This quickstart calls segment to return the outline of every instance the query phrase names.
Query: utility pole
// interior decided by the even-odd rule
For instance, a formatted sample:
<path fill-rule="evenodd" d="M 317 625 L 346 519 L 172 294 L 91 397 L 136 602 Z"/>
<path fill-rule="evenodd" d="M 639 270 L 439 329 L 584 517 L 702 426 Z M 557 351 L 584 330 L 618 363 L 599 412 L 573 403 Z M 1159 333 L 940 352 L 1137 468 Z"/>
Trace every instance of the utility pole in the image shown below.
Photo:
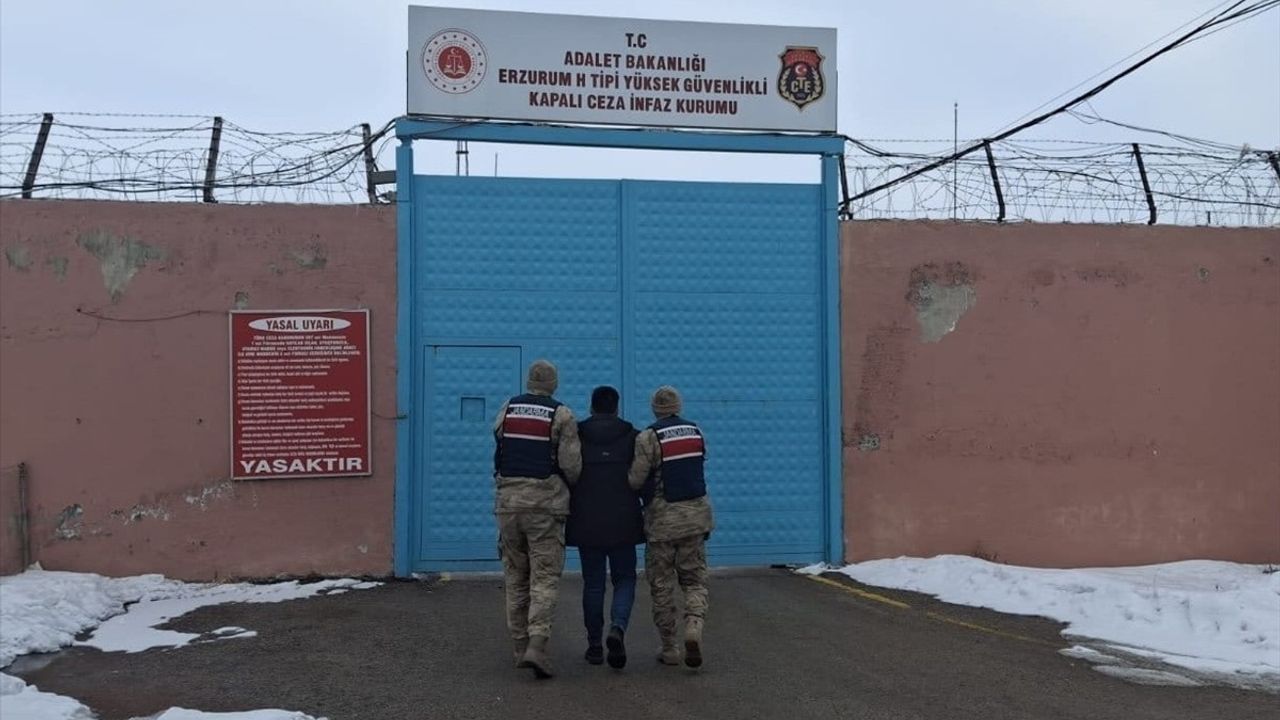
<path fill-rule="evenodd" d="M 456 161 L 455 174 L 459 176 L 465 175 L 469 177 L 469 151 L 467 141 L 459 140 L 456 145 Z"/>
<path fill-rule="evenodd" d="M 958 220 L 958 162 L 953 159 L 953 188 L 953 221 Z M 953 154 L 958 154 L 958 101 L 953 103 Z"/>

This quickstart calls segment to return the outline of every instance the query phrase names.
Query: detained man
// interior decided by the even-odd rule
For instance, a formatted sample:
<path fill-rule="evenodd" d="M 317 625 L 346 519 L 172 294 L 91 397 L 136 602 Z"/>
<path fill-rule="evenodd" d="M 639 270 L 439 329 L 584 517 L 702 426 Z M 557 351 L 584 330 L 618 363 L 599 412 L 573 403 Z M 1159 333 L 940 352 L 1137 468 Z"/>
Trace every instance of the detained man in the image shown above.
<path fill-rule="evenodd" d="M 599 666 L 605 659 L 605 644 L 608 650 L 607 659 L 611 668 L 622 669 L 626 663 L 625 637 L 635 596 L 637 555 L 635 546 L 643 542 L 643 519 L 639 495 L 629 484 L 628 476 L 633 457 L 637 432 L 632 424 L 618 417 L 619 393 L 614 387 L 602 386 L 592 392 L 590 417 L 578 423 L 578 436 L 581 446 L 582 470 L 577 484 L 572 488 L 570 512 L 567 528 L 567 545 L 579 547 L 583 577 L 583 614 L 587 637 L 586 662 Z M 604 604 L 606 592 L 606 572 L 611 577 L 613 590 L 607 638 L 604 634 Z"/>

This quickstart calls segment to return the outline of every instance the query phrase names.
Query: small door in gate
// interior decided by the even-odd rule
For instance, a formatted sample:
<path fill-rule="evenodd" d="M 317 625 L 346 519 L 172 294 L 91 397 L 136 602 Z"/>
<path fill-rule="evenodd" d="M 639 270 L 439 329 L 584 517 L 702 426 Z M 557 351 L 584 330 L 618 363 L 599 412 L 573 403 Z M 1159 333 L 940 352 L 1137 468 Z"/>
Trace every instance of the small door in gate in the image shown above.
<path fill-rule="evenodd" d="M 424 350 L 423 436 L 419 443 L 423 482 L 419 486 L 416 551 L 418 564 L 491 560 L 496 557 L 497 533 L 492 518 L 494 441 L 491 427 L 500 406 L 510 397 L 512 389 L 522 386 L 521 347 L 427 346 Z"/>

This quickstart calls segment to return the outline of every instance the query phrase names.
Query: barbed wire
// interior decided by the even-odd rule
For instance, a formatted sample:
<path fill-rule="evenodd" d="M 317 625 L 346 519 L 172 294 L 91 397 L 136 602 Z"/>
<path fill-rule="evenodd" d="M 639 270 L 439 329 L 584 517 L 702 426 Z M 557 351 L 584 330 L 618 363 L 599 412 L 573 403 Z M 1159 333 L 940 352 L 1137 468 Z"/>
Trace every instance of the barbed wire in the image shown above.
<path fill-rule="evenodd" d="M 1149 223 L 1153 204 L 1158 223 L 1183 225 L 1280 226 L 1280 175 L 1273 153 L 1184 138 L 1176 144 L 1140 143 L 1136 153 L 1133 143 L 1009 140 L 991 144 L 993 163 L 978 154 L 963 157 L 884 190 L 850 202 L 846 217 L 863 218 L 998 220 L 1001 204 L 992 175 L 994 165 L 1005 207 L 1003 219 L 1045 222 L 1107 223 Z M 865 141 L 850 142 L 846 155 L 846 171 L 850 197 L 934 162 L 942 153 L 894 151 L 867 145 Z M 942 141 L 912 141 L 920 146 Z"/>
<path fill-rule="evenodd" d="M 48 128 L 35 180 L 24 188 L 31 158 L 44 121 L 44 114 L 7 114 L 0 117 L 0 198 L 19 197 L 26 189 L 33 197 L 54 198 L 200 201 L 208 190 L 218 203 L 343 203 L 368 202 L 366 144 L 376 163 L 390 141 L 391 122 L 371 133 L 366 143 L 363 125 L 330 132 L 263 132 L 214 118 L 187 115 L 62 113 L 56 113 Z M 216 159 L 210 183 L 207 176 L 215 125 L 219 126 Z M 148 124 L 124 124 L 140 118 Z"/>
<path fill-rule="evenodd" d="M 201 201 L 207 188 L 219 203 L 369 203 L 368 171 L 376 168 L 392 139 L 389 122 L 365 139 L 363 125 L 328 132 L 264 132 L 222 120 L 213 182 L 206 183 L 215 118 L 187 115 L 55 113 L 30 194 L 36 198 Z M 1015 138 L 989 144 L 1004 202 L 1004 219 L 1045 222 L 1148 223 L 1151 211 L 1133 143 Z M 1158 138 L 1138 145 L 1159 224 L 1280 226 L 1280 174 L 1275 151 L 1261 151 L 1124 123 L 1073 110 L 1080 122 L 1109 125 Z M 847 204 L 845 217 L 858 218 L 993 220 L 1000 216 L 991 167 L 983 154 L 968 155 Z M 846 149 L 846 199 L 949 156 L 954 139 L 899 139 L 849 140 Z M 0 198 L 21 197 L 44 114 L 0 114 Z M 375 162 L 372 168 L 366 161 L 366 143 Z"/>

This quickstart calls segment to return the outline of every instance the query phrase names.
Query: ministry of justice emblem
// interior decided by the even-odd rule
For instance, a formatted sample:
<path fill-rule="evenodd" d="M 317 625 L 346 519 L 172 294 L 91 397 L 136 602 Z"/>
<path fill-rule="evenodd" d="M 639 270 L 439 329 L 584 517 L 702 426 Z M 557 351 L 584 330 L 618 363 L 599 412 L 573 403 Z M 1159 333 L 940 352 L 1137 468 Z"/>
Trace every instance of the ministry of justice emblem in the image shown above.
<path fill-rule="evenodd" d="M 427 79 L 439 90 L 452 94 L 466 93 L 478 86 L 486 74 L 487 57 L 483 45 L 473 36 L 464 30 L 448 29 L 435 34 L 424 47 L 422 58 L 422 66 Z"/>

